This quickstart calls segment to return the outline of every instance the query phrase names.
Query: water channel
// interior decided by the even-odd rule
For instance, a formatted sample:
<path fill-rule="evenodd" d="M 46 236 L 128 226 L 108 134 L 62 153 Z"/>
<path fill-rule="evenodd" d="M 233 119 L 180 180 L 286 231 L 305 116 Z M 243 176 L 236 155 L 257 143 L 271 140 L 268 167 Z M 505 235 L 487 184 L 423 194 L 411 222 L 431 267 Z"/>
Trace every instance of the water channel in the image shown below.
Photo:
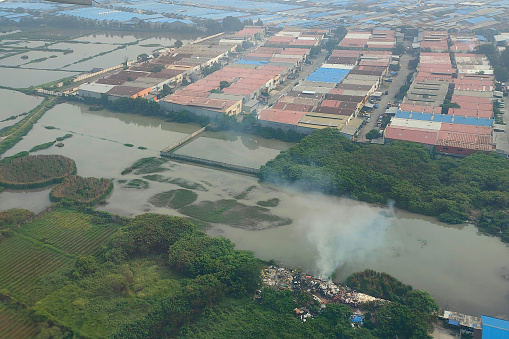
<path fill-rule="evenodd" d="M 130 216 L 146 212 L 180 215 L 179 211 L 166 207 L 156 207 L 148 201 L 156 194 L 182 187 L 182 182 L 195 184 L 198 202 L 236 199 L 247 206 L 257 206 L 258 201 L 279 198 L 279 205 L 268 209 L 273 215 L 294 220 L 290 225 L 258 230 L 215 224 L 208 231 L 211 235 L 227 237 L 237 244 L 237 248 L 252 250 L 258 256 L 265 259 L 274 259 L 293 267 L 300 266 L 307 272 L 329 274 L 337 268 L 337 279 L 342 280 L 352 273 L 369 268 L 386 272 L 417 288 L 429 291 L 443 307 L 478 316 L 482 314 L 507 317 L 509 305 L 509 281 L 502 277 L 509 275 L 509 248 L 497 239 L 478 234 L 475 227 L 466 225 L 452 227 L 423 216 L 338 198 L 294 191 L 290 188 L 271 186 L 259 183 L 257 178 L 193 165 L 170 161 L 162 165 L 163 169 L 155 174 L 178 180 L 161 182 L 145 179 L 143 174 L 132 173 L 122 176 L 120 172 L 140 158 L 158 155 L 160 150 L 200 127 L 196 125 L 165 122 L 154 118 L 105 111 L 91 112 L 84 105 L 60 104 L 47 112 L 24 138 L 4 155 L 11 155 L 68 133 L 74 133 L 72 138 L 65 140 L 62 148 L 52 147 L 34 154 L 61 154 L 75 159 L 80 176 L 108 177 L 114 180 L 115 188 L 106 205 L 98 208 L 114 213 Z M 182 154 L 205 157 L 219 161 L 236 161 L 240 165 L 259 166 L 291 145 L 275 140 L 267 140 L 254 136 L 207 132 L 178 150 Z M 47 197 L 50 189 L 23 192 L 5 191 L 0 194 L 0 210 L 15 207 L 24 207 L 37 212 L 51 203 Z M 146 186 L 138 189 L 126 186 L 125 182 L 134 179 L 146 181 Z M 138 146 L 148 147 L 142 151 Z"/>

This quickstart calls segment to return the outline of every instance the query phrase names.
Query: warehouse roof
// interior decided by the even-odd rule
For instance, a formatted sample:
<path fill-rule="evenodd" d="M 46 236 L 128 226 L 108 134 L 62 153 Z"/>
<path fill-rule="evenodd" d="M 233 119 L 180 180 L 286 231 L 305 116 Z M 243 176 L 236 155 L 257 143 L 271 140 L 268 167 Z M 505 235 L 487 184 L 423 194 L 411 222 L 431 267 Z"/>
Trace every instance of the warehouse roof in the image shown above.
<path fill-rule="evenodd" d="M 437 139 L 438 131 L 430 130 L 426 130 L 415 128 L 410 128 L 393 126 L 389 125 L 385 130 L 384 135 L 386 139 L 408 141 L 430 145 L 434 145 Z"/>
<path fill-rule="evenodd" d="M 482 315 L 481 317 L 482 323 L 482 331 L 483 339 L 505 339 L 509 338 L 509 322 L 505 320 L 500 319 Z"/>
<path fill-rule="evenodd" d="M 264 120 L 288 124 L 297 125 L 300 120 L 306 113 L 301 111 L 296 111 L 276 109 L 271 108 L 269 109 L 265 109 L 261 111 L 258 116 L 260 120 Z"/>
<path fill-rule="evenodd" d="M 458 116 L 439 114 L 435 114 L 421 113 L 413 112 L 399 111 L 396 115 L 397 118 L 414 119 L 419 120 L 436 121 L 450 123 L 465 124 L 469 125 L 482 126 L 492 126 L 494 121 L 493 119 L 489 119 L 469 117 Z"/>
<path fill-rule="evenodd" d="M 106 93 L 116 86 L 115 85 L 105 84 L 92 83 L 88 84 L 82 84 L 78 89 L 82 90 L 99 93 Z"/>

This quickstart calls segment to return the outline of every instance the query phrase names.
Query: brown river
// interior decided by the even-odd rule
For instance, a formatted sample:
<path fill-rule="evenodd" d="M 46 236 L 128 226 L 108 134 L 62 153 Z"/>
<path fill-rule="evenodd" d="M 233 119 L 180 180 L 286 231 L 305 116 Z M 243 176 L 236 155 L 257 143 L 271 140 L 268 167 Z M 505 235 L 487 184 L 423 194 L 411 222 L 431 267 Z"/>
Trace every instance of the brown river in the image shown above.
<path fill-rule="evenodd" d="M 122 177 L 121 171 L 142 157 L 157 157 L 160 150 L 198 129 L 199 125 L 171 123 L 148 117 L 104 111 L 90 112 L 85 105 L 60 104 L 46 113 L 26 136 L 4 155 L 12 155 L 69 133 L 73 134 L 72 138 L 65 140 L 62 148 L 52 147 L 34 154 L 61 154 L 76 160 L 79 175 L 112 178 L 116 186 L 106 205 L 98 208 L 114 213 L 130 216 L 145 212 L 183 215 L 168 207 L 157 207 L 148 201 L 156 194 L 192 184 L 198 196 L 197 202 L 236 199 L 246 206 L 257 206 L 258 201 L 276 198 L 280 200 L 276 207 L 267 207 L 272 215 L 293 220 L 289 225 L 258 230 L 256 224 L 249 227 L 235 227 L 223 224 L 212 224 L 208 231 L 210 235 L 227 237 L 237 244 L 237 248 L 251 250 L 260 258 L 273 259 L 318 275 L 329 276 L 336 270 L 336 280 L 342 280 L 352 273 L 368 268 L 386 272 L 416 288 L 429 291 L 442 307 L 477 316 L 481 314 L 505 317 L 509 315 L 509 281 L 503 277 L 509 275 L 509 248 L 498 239 L 482 235 L 471 225 L 451 226 L 440 223 L 434 219 L 402 211 L 379 207 L 351 200 L 296 191 L 291 188 L 263 185 L 254 177 L 171 161 L 164 164 L 157 174 L 169 179 L 164 182 L 147 180 L 135 172 Z M 291 145 L 280 141 L 263 139 L 256 136 L 206 132 L 179 149 L 178 153 L 247 166 L 260 166 Z M 51 204 L 48 197 L 49 189 L 33 191 L 5 191 L 0 194 L 0 210 L 21 206 L 36 212 Z M 145 183 L 143 187 L 131 188 L 124 181 L 139 179 Z M 35 100 L 13 113 L 29 109 L 36 105 Z"/>

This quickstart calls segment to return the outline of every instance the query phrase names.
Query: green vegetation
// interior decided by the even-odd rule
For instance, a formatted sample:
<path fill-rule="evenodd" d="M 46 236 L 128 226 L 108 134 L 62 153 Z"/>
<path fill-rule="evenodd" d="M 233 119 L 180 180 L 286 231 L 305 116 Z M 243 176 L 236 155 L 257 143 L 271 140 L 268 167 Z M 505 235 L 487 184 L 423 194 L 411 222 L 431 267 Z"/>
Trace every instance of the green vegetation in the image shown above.
<path fill-rule="evenodd" d="M 371 270 L 366 270 L 362 272 L 355 273 L 348 277 L 346 281 L 346 285 L 355 290 L 387 300 L 401 302 L 407 298 L 408 294 L 412 291 L 412 287 L 410 285 L 406 285 L 389 275 L 383 272 L 379 272 Z"/>
<path fill-rule="evenodd" d="M 137 148 L 141 150 L 146 150 L 147 148 L 148 147 L 140 146 Z"/>
<path fill-rule="evenodd" d="M 128 143 L 123 144 L 128 147 L 132 147 L 135 145 Z"/>
<path fill-rule="evenodd" d="M 52 126 L 45 126 L 43 127 L 49 130 L 56 129 L 56 127 Z"/>
<path fill-rule="evenodd" d="M 195 202 L 198 196 L 195 192 L 189 190 L 183 189 L 178 189 L 176 190 L 168 191 L 156 194 L 148 200 L 152 204 L 157 207 L 170 207 L 176 209 L 178 209 Z"/>
<path fill-rule="evenodd" d="M 5 338 L 35 338 L 38 331 L 37 324 L 33 321 L 32 321 L 28 312 L 20 307 L 15 305 L 7 305 L 1 302 L 0 303 L 0 337 Z"/>
<path fill-rule="evenodd" d="M 46 143 L 40 144 L 35 146 L 29 151 L 30 153 L 49 148 L 55 144 L 57 142 L 59 142 L 69 138 L 73 136 L 73 134 L 67 134 L 59 138 L 58 136 L 55 140 L 56 141 L 51 141 Z"/>
<path fill-rule="evenodd" d="M 149 175 L 143 176 L 143 180 L 144 179 L 152 181 L 168 183 L 174 184 L 180 187 L 187 189 L 202 191 L 207 191 L 209 190 L 202 185 L 182 178 L 175 178 L 165 177 L 161 175 L 155 174 L 151 175 Z"/>
<path fill-rule="evenodd" d="M 112 191 L 113 187 L 111 180 L 103 178 L 99 179 L 91 177 L 86 178 L 72 175 L 74 176 L 67 176 L 63 182 L 52 189 L 50 193 L 50 200 L 55 201 L 59 201 L 63 199 L 69 200 L 74 202 L 93 205 L 106 197 Z"/>
<path fill-rule="evenodd" d="M 149 183 L 147 181 L 140 179 L 134 179 L 130 181 L 123 187 L 128 188 L 142 189 L 146 189 L 149 187 Z"/>
<path fill-rule="evenodd" d="M 249 193 L 250 192 L 257 187 L 255 185 L 251 185 L 253 186 L 250 186 L 245 190 L 239 194 L 233 197 L 238 200 L 243 199 L 245 199 Z"/>
<path fill-rule="evenodd" d="M 413 291 L 403 303 L 394 302 L 377 308 L 368 306 L 368 311 L 365 315 L 364 326 L 360 328 L 351 326 L 350 318 L 352 311 L 349 306 L 338 304 L 328 304 L 325 309 L 313 318 L 308 318 L 304 324 L 294 316 L 294 309 L 307 303 L 288 290 L 276 291 L 269 289 L 263 289 L 260 302 L 249 299 L 226 299 L 217 306 L 211 308 L 193 325 L 183 328 L 180 333 L 180 338 L 226 338 L 230 337 L 257 338 L 358 338 L 366 339 L 373 338 L 432 338 L 428 335 L 432 330 L 432 324 L 435 320 L 438 307 L 432 298 L 425 292 Z"/>
<path fill-rule="evenodd" d="M 178 211 L 196 219 L 208 222 L 219 223 L 251 229 L 260 229 L 280 226 L 290 224 L 291 220 L 287 218 L 282 218 L 270 213 L 269 209 L 257 206 L 251 206 L 245 205 L 234 200 L 221 200 L 217 201 L 204 201 L 197 204 L 185 206 Z"/>
<path fill-rule="evenodd" d="M 493 73 L 497 81 L 501 82 L 505 82 L 509 81 L 509 48 L 506 47 L 500 54 L 495 45 L 490 43 L 486 43 L 478 46 L 476 52 L 478 53 L 485 54 L 489 60 L 490 64 L 493 68 Z"/>
<path fill-rule="evenodd" d="M 36 151 L 49 148 L 54 145 L 55 141 L 50 141 L 52 142 L 49 142 L 34 146 L 29 152 L 36 152 Z"/>
<path fill-rule="evenodd" d="M 32 337 L 40 333 L 41 337 L 69 338 L 73 337 L 148 338 L 172 337 L 187 338 L 269 337 L 294 338 L 321 338 L 328 337 L 371 338 L 377 337 L 427 338 L 437 306 L 426 292 L 411 291 L 400 301 L 378 307 L 368 305 L 364 328 L 355 328 L 350 325 L 351 308 L 345 305 L 330 304 L 322 311 L 314 304 L 317 315 L 303 324 L 295 317 L 293 309 L 314 303 L 310 296 L 299 292 L 279 291 L 263 288 L 260 299 L 254 301 L 252 296 L 259 285 L 259 274 L 262 263 L 249 252 L 235 250 L 233 243 L 226 239 L 209 237 L 184 218 L 152 214 L 140 215 L 130 220 L 94 210 L 86 206 L 66 206 L 62 205 L 20 228 L 16 227 L 0 243 L 0 294 L 10 305 L 0 304 L 0 333 L 4 335 Z"/>
<path fill-rule="evenodd" d="M 386 203 L 391 200 L 395 201 L 396 206 L 414 212 L 438 217 L 442 221 L 450 223 L 461 223 L 468 219 L 476 221 L 481 229 L 491 234 L 501 236 L 504 241 L 509 241 L 509 172 L 508 161 L 494 153 L 484 154 L 480 152 L 461 159 L 446 157 L 434 158 L 423 145 L 404 142 L 393 142 L 387 145 L 360 145 L 345 139 L 339 132 L 332 129 L 324 129 L 313 133 L 298 144 L 283 152 L 260 169 L 261 179 L 265 181 L 297 185 L 304 190 L 316 190 L 337 195 L 348 195 L 360 200 L 375 203 Z"/>
<path fill-rule="evenodd" d="M 122 175 L 128 174 L 136 170 L 135 174 L 144 174 L 160 172 L 166 171 L 169 169 L 159 166 L 169 161 L 164 158 L 148 157 L 150 158 L 142 158 L 137 161 L 132 165 L 121 172 Z"/>
<path fill-rule="evenodd" d="M 0 229 L 5 228 L 11 226 L 17 226 L 24 221 L 34 216 L 34 213 L 28 210 L 24 209 L 20 209 L 14 208 L 16 209 L 10 209 L 0 212 Z"/>
<path fill-rule="evenodd" d="M 381 137 L 381 134 L 379 130 L 377 129 L 371 129 L 366 135 L 366 139 L 372 140 L 373 139 L 377 139 Z"/>
<path fill-rule="evenodd" d="M 61 182 L 67 176 L 76 173 L 76 166 L 73 160 L 59 155 L 35 155 L 33 156 L 24 156 L 19 158 L 15 158 L 0 164 L 0 185 L 7 188 L 17 189 L 38 188 Z"/>
<path fill-rule="evenodd" d="M 72 209 L 59 208 L 45 214 L 40 218 L 22 227 L 20 233 L 44 243 L 60 249 L 70 254 L 79 255 L 92 255 L 96 253 L 104 243 L 117 230 L 119 225 L 113 222 L 111 217 L 107 215 L 100 215 L 100 211 L 97 215 L 88 214 Z"/>
<path fill-rule="evenodd" d="M 277 198 L 274 198 L 263 201 L 258 201 L 257 204 L 263 207 L 275 207 L 279 205 L 280 200 Z"/>
<path fill-rule="evenodd" d="M 58 142 L 65 140 L 72 137 L 74 135 L 72 134 L 65 134 L 65 135 L 61 137 L 57 137 L 56 140 Z"/>
<path fill-rule="evenodd" d="M 1 294 L 10 296 L 27 304 L 35 303 L 38 297 L 47 293 L 46 286 L 42 281 L 58 271 L 71 269 L 73 260 L 64 254 L 54 250 L 54 248 L 32 240 L 30 238 L 15 234 L 3 239 L 0 244 L 0 278 Z"/>

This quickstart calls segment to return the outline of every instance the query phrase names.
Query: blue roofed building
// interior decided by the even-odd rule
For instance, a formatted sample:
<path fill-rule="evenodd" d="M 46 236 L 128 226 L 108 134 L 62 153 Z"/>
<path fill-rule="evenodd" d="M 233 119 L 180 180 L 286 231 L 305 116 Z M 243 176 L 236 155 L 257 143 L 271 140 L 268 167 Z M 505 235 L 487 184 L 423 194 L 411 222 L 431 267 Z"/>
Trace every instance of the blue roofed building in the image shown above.
<path fill-rule="evenodd" d="M 481 317 L 482 321 L 482 339 L 509 339 L 509 321 L 482 315 Z"/>

